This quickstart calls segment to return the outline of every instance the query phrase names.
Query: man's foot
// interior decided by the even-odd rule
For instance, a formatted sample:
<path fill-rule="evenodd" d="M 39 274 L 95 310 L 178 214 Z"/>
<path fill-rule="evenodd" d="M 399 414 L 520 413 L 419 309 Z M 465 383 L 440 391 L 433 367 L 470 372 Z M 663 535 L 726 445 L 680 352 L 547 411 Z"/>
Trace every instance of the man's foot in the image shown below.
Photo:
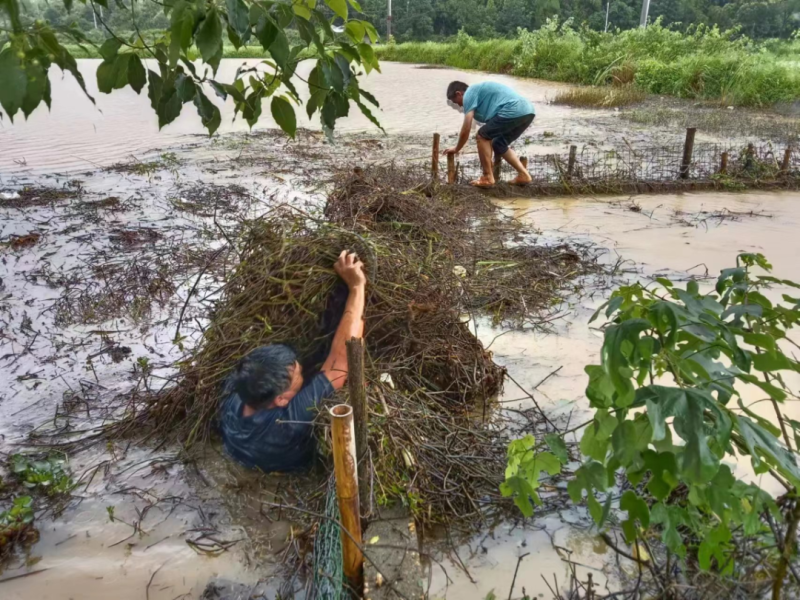
<path fill-rule="evenodd" d="M 477 187 L 486 188 L 492 187 L 496 184 L 494 178 L 483 176 L 478 179 L 471 182 L 470 181 L 470 185 Z"/>
<path fill-rule="evenodd" d="M 532 182 L 532 177 L 528 174 L 519 174 L 513 181 L 512 179 L 511 185 L 519 186 L 523 186 L 528 184 Z"/>

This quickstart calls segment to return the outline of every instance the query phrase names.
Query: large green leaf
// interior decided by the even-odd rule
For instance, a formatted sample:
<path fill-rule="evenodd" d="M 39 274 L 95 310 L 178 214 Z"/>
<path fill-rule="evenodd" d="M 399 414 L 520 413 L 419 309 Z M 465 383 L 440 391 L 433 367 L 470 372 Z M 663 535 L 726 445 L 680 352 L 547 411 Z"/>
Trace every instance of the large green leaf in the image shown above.
<path fill-rule="evenodd" d="M 325 0 L 326 3 L 336 15 L 340 17 L 345 21 L 347 21 L 348 15 L 348 9 L 346 0 Z"/>
<path fill-rule="evenodd" d="M 204 61 L 210 65 L 215 72 L 219 64 L 221 58 L 223 41 L 222 42 L 223 28 L 216 7 L 212 7 L 206 14 L 196 34 L 196 44 Z"/>
<path fill-rule="evenodd" d="M 271 113 L 276 122 L 284 132 L 288 134 L 291 138 L 295 138 L 296 128 L 296 117 L 294 109 L 290 103 L 283 97 L 277 96 L 272 99 L 271 106 Z"/>
<path fill-rule="evenodd" d="M 617 406 L 622 407 L 630 406 L 634 400 L 634 389 L 630 379 L 632 373 L 629 361 L 636 346 L 640 333 L 651 326 L 650 322 L 643 319 L 631 319 L 610 327 L 606 330 L 603 346 L 601 352 L 603 366 L 617 393 Z"/>
<path fill-rule="evenodd" d="M 242 42 L 246 42 L 250 34 L 250 29 L 249 10 L 246 4 L 241 0 L 226 0 L 227 15 L 229 24 L 239 37 Z"/>
<path fill-rule="evenodd" d="M 797 464 L 796 455 L 785 448 L 771 432 L 763 428 L 746 416 L 736 416 L 739 431 L 750 454 L 753 465 L 756 472 L 765 472 L 762 459 L 790 481 L 796 487 L 800 487 L 800 469 Z"/>
<path fill-rule="evenodd" d="M 650 521 L 650 514 L 648 506 L 644 499 L 640 498 L 633 490 L 627 490 L 623 495 L 620 501 L 620 509 L 628 512 L 628 518 L 622 524 L 622 528 L 627 543 L 632 544 L 637 537 L 636 521 L 638 520 L 643 528 L 648 528 Z"/>
<path fill-rule="evenodd" d="M 554 433 L 549 433 L 544 436 L 545 441 L 553 454 L 562 464 L 566 464 L 569 460 L 568 450 L 565 442 L 562 436 Z"/>
<path fill-rule="evenodd" d="M 574 479 L 568 483 L 567 488 L 569 495 L 573 502 L 577 503 L 581 501 L 583 491 L 586 491 L 589 496 L 593 496 L 595 490 L 604 491 L 608 485 L 608 474 L 604 465 L 598 462 L 589 460 L 576 470 Z"/>
<path fill-rule="evenodd" d="M 13 123 L 14 116 L 22 107 L 27 87 L 27 77 L 22 64 L 13 48 L 9 46 L 0 52 L 0 97 L 0 104 Z"/>
<path fill-rule="evenodd" d="M 201 118 L 203 126 L 208 130 L 209 136 L 213 134 L 218 128 L 221 122 L 221 117 L 219 109 L 208 99 L 199 87 L 197 87 L 194 96 L 194 103 Z"/>

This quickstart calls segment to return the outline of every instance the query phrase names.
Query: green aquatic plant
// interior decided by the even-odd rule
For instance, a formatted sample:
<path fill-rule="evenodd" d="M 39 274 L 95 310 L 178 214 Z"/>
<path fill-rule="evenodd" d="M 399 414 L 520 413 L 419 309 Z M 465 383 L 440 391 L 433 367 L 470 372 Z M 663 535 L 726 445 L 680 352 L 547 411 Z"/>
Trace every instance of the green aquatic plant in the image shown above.
<path fill-rule="evenodd" d="M 14 476 L 24 487 L 45 492 L 49 497 L 68 493 L 75 487 L 68 469 L 66 457 L 62 454 L 52 453 L 42 458 L 23 454 L 15 454 L 11 456 L 9 461 L 11 470 Z"/>

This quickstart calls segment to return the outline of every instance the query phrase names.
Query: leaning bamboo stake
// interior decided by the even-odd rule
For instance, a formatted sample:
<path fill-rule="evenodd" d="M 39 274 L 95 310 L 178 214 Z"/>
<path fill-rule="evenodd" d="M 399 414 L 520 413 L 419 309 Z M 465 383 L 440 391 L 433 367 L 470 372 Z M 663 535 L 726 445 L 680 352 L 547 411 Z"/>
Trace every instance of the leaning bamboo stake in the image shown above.
<path fill-rule="evenodd" d="M 353 408 L 343 403 L 329 409 L 332 422 L 332 442 L 337 495 L 342 525 L 350 535 L 342 531 L 341 536 L 343 555 L 343 572 L 354 589 L 359 589 L 363 562 L 363 556 L 358 546 L 362 541 L 357 475 L 357 467 L 356 448 L 353 427 Z"/>
<path fill-rule="evenodd" d="M 502 162 L 502 158 L 495 153 L 494 158 L 493 167 L 492 165 L 493 176 L 496 181 L 500 181 Z"/>
<path fill-rule="evenodd" d="M 431 164 L 432 177 L 434 180 L 438 180 L 439 174 L 439 159 L 440 137 L 439 133 L 433 134 L 432 159 L 432 166 Z"/>
<path fill-rule="evenodd" d="M 781 173 L 785 175 L 789 173 L 790 163 L 791 163 L 792 149 L 791 145 L 785 149 L 785 151 L 781 167 Z"/>
<path fill-rule="evenodd" d="M 520 162 L 525 169 L 527 170 L 528 168 L 528 157 L 524 156 L 522 157 L 520 157 Z"/>
<path fill-rule="evenodd" d="M 453 154 L 448 154 L 447 159 L 447 181 L 449 185 L 455 183 L 456 178 L 456 174 L 455 157 Z"/>
<path fill-rule="evenodd" d="M 721 160 L 719 172 L 721 174 L 727 174 L 728 164 L 728 160 L 729 156 L 727 151 L 721 153 Z"/>
<path fill-rule="evenodd" d="M 348 360 L 348 385 L 350 405 L 353 407 L 354 435 L 358 467 L 359 499 L 361 509 L 365 511 L 365 517 L 369 511 L 369 470 L 367 464 L 367 450 L 368 416 L 366 392 L 364 374 L 364 348 L 362 339 L 354 337 L 346 343 Z"/>
<path fill-rule="evenodd" d="M 571 145 L 569 151 L 568 166 L 567 171 L 567 175 L 570 179 L 574 175 L 575 165 L 576 164 L 577 146 L 575 145 Z"/>

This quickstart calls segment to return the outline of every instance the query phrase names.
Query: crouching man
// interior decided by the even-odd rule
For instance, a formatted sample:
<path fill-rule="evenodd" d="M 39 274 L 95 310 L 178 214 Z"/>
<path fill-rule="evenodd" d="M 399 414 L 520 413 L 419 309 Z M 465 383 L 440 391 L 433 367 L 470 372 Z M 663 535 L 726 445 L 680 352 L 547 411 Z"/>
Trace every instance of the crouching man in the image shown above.
<path fill-rule="evenodd" d="M 319 373 L 308 381 L 304 381 L 302 369 L 293 350 L 286 345 L 276 344 L 259 347 L 240 359 L 225 385 L 220 414 L 220 426 L 226 452 L 244 467 L 260 469 L 265 472 L 288 472 L 300 470 L 309 465 L 315 450 L 313 429 L 310 425 L 320 401 L 331 396 L 346 383 L 348 372 L 346 342 L 354 337 L 362 338 L 366 280 L 362 263 L 354 254 L 343 251 L 334 266 L 336 272 L 347 285 L 348 294 L 344 310 L 331 344 L 331 350 Z"/>
<path fill-rule="evenodd" d="M 522 164 L 516 154 L 509 146 L 521 136 L 534 120 L 535 112 L 533 105 L 525 98 L 506 85 L 495 82 L 483 82 L 471 86 L 459 81 L 454 81 L 448 85 L 447 94 L 448 102 L 463 112 L 464 117 L 458 140 L 457 145 L 444 151 L 446 155 L 459 153 L 467 143 L 471 131 L 473 119 L 485 124 L 477 132 L 477 147 L 483 174 L 484 175 L 470 184 L 480 187 L 488 187 L 496 184 L 492 169 L 492 153 L 506 160 L 518 173 L 512 184 L 523 185 L 531 182 L 531 176 Z"/>

